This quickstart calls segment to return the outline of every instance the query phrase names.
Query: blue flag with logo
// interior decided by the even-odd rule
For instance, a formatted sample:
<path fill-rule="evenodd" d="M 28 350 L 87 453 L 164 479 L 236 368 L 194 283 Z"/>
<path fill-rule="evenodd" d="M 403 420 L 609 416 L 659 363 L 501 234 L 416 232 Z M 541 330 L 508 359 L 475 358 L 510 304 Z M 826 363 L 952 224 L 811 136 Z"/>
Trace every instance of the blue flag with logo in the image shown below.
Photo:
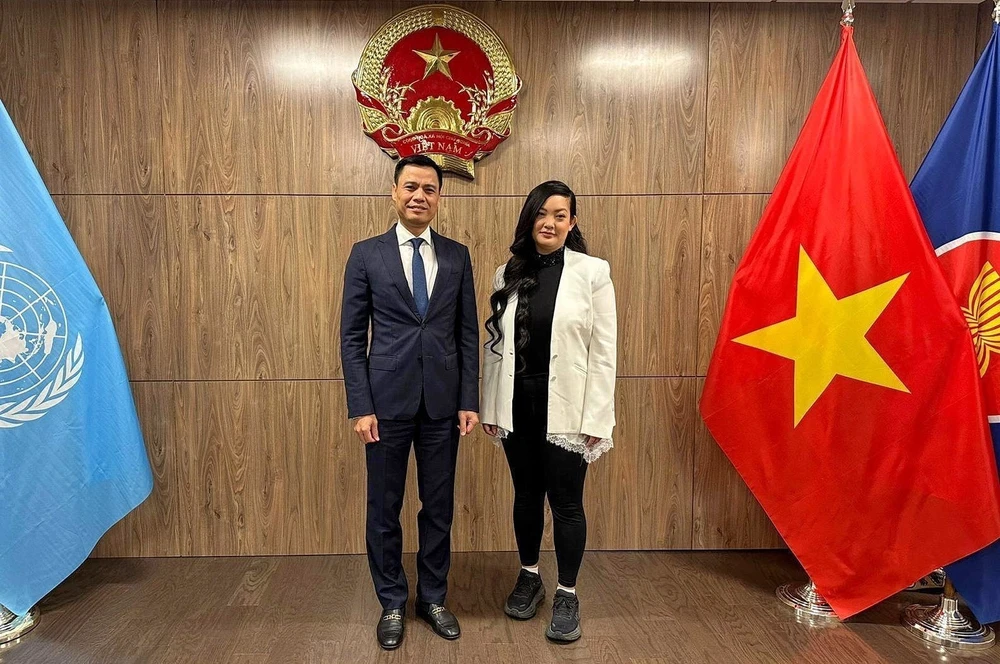
<path fill-rule="evenodd" d="M 1000 452 L 1000 282 L 1000 104 L 1000 47 L 995 25 L 993 35 L 911 184 L 912 192 L 947 278 L 969 324 L 976 350 L 985 406 L 996 452 Z M 978 619 L 984 623 L 1000 620 L 1000 546 L 998 542 L 946 568 L 947 573 Z"/>
<path fill-rule="evenodd" d="M 152 478 L 119 345 L 106 304 L 2 103 L 0 107 L 0 603 L 21 616 L 80 565 L 106 531 L 150 494 Z"/>

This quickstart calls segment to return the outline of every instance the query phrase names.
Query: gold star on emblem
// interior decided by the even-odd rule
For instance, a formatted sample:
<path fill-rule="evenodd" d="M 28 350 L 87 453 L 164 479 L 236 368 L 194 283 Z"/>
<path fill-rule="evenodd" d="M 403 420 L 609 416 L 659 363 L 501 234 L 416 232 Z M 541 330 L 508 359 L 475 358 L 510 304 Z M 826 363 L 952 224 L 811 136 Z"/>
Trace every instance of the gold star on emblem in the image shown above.
<path fill-rule="evenodd" d="M 735 342 L 769 352 L 794 361 L 794 426 L 798 424 L 837 375 L 904 392 L 910 392 L 865 337 L 867 333 L 893 298 L 908 275 L 904 275 L 841 299 L 837 298 L 804 249 L 800 247 L 797 283 L 796 316 L 736 338 Z"/>
<path fill-rule="evenodd" d="M 414 52 L 424 60 L 426 64 L 425 68 L 424 79 L 433 73 L 439 71 L 450 79 L 452 78 L 449 67 L 449 63 L 461 52 L 459 51 L 444 50 L 441 45 L 439 35 L 435 34 L 433 48 L 429 51 L 414 50 Z"/>

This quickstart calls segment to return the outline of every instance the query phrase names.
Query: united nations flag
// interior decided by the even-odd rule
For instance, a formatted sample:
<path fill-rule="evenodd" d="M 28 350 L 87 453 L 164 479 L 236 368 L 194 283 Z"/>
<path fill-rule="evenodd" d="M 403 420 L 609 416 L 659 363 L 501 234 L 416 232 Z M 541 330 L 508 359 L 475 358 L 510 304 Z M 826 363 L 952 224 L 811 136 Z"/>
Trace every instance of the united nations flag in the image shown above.
<path fill-rule="evenodd" d="M 20 616 L 80 565 L 106 530 L 149 496 L 153 482 L 121 354 L 105 302 L 65 226 L 4 107 L 0 103 L 0 603 Z"/>

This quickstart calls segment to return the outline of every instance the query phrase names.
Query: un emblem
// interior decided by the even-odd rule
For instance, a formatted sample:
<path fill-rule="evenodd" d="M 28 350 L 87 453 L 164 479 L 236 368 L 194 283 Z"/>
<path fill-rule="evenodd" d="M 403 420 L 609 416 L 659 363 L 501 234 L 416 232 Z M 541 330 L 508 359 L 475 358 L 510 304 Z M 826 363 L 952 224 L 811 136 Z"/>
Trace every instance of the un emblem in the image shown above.
<path fill-rule="evenodd" d="M 56 293 L 44 279 L 30 270 L 7 260 L 11 250 L 0 245 L 0 428 L 12 428 L 40 418 L 65 398 L 81 376 L 84 360 L 82 340 L 79 334 L 71 337 L 65 310 Z"/>

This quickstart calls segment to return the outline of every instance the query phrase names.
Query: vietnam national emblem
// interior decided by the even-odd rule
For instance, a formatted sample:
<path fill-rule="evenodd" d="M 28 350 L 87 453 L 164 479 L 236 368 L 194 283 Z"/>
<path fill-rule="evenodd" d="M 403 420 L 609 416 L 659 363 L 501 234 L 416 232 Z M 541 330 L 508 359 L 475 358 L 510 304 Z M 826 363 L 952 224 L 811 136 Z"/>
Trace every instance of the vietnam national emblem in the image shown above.
<path fill-rule="evenodd" d="M 81 376 L 84 360 L 82 339 L 80 335 L 71 336 L 65 310 L 56 292 L 41 276 L 9 259 L 10 250 L 0 245 L 0 428 L 12 428 L 40 418 L 65 398 Z"/>
<path fill-rule="evenodd" d="M 364 47 L 359 64 L 352 77 L 360 110 L 363 131 L 394 159 L 423 153 L 435 160 L 442 169 L 470 178 L 474 177 L 474 163 L 495 150 L 509 135 L 521 84 L 505 45 L 493 30 L 472 13 L 446 5 L 426 5 L 404 11 L 383 24 Z"/>

